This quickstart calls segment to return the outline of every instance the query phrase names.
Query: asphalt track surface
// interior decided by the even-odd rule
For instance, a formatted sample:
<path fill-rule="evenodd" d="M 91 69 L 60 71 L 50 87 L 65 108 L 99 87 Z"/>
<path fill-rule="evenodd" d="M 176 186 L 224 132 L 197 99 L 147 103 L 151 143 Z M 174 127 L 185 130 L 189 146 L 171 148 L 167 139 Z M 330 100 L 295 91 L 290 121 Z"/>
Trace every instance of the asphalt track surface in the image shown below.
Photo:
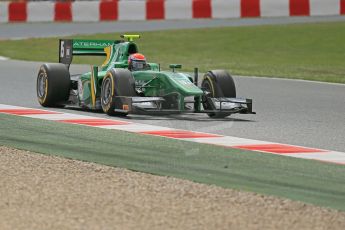
<path fill-rule="evenodd" d="M 289 24 L 299 23 L 318 22 L 345 21 L 345 16 L 317 16 L 312 17 L 293 17 L 271 18 L 258 18 L 236 19 L 207 19 L 185 20 L 139 21 L 132 22 L 128 21 L 81 23 L 18 23 L 0 24 L 0 40 L 7 39 L 22 39 L 30 37 L 44 37 L 65 36 L 77 34 L 85 34 L 121 32 L 127 32 L 150 31 L 158 30 L 179 29 L 195 28 L 218 27 L 243 26 Z"/>
<path fill-rule="evenodd" d="M 247 77 L 235 77 L 238 96 L 254 98 L 254 109 L 258 115 L 234 115 L 226 119 L 217 120 L 211 119 L 203 114 L 192 114 L 176 116 L 159 117 L 132 115 L 124 119 L 136 122 L 220 134 L 311 147 L 345 152 L 345 85 L 278 79 Z M 0 39 L 21 39 L 29 37 L 39 37 L 60 36 L 76 34 L 88 34 L 133 31 L 142 31 L 212 27 L 261 25 L 315 22 L 344 21 L 345 16 L 325 16 L 319 17 L 267 18 L 219 20 L 195 20 L 124 22 L 80 23 L 60 23 L 54 24 L 46 23 L 0 24 Z M 41 108 L 36 99 L 35 85 L 37 71 L 41 63 L 17 61 L 10 60 L 6 61 L 0 61 L 0 103 L 37 108 Z M 80 73 L 90 70 L 88 66 L 75 66 L 71 72 Z M 68 113 L 91 114 L 88 112 L 68 109 Z M 92 116 L 107 117 L 104 113 L 92 113 Z"/>
<path fill-rule="evenodd" d="M 254 109 L 258 115 L 234 115 L 225 119 L 210 119 L 204 114 L 189 114 L 159 117 L 155 116 L 131 115 L 126 118 L 112 118 L 135 122 L 198 131 L 283 143 L 345 152 L 345 85 L 292 80 L 248 77 L 235 77 L 238 95 L 254 99 Z M 0 103 L 35 108 L 43 108 L 37 103 L 35 87 L 37 71 L 41 63 L 7 60 L 9 61 L 0 61 Z M 106 114 L 69 109 L 62 109 L 65 112 L 109 118 Z M 81 73 L 89 70 L 88 66 L 76 65 L 71 69 L 71 73 Z M 53 109 L 59 111 L 61 109 Z"/>

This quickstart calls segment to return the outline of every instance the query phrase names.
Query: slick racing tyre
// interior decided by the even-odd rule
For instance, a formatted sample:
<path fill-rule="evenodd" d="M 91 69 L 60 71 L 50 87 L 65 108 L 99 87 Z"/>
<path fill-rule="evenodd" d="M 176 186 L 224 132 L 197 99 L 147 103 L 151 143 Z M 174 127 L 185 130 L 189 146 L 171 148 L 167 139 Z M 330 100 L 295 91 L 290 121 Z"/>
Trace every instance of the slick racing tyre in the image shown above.
<path fill-rule="evenodd" d="M 108 71 L 103 79 L 102 83 L 101 94 L 101 102 L 102 108 L 105 113 L 109 115 L 125 116 L 129 113 L 123 112 L 114 112 L 115 108 L 122 108 L 122 104 L 120 103 L 116 106 L 115 99 L 116 96 L 128 96 L 130 97 L 137 96 L 135 89 L 135 81 L 130 71 L 126 69 L 118 69 L 114 68 Z"/>
<path fill-rule="evenodd" d="M 67 68 L 64 64 L 43 64 L 40 68 L 37 78 L 37 82 L 36 87 L 38 101 L 42 106 L 47 107 L 62 106 L 68 100 L 70 88 L 70 74 Z"/>
<path fill-rule="evenodd" d="M 204 96 L 203 101 L 203 106 L 205 110 L 214 110 L 216 109 L 213 103 L 210 103 L 207 99 L 207 97 L 216 98 L 224 97 L 231 98 L 235 98 L 236 96 L 236 90 L 234 81 L 230 74 L 227 71 L 223 70 L 214 70 L 207 72 L 204 76 L 201 87 L 209 93 L 207 96 Z M 208 116 L 212 118 L 223 118 L 228 116 L 232 113 L 220 113 L 215 112 L 211 113 L 208 113 Z"/>

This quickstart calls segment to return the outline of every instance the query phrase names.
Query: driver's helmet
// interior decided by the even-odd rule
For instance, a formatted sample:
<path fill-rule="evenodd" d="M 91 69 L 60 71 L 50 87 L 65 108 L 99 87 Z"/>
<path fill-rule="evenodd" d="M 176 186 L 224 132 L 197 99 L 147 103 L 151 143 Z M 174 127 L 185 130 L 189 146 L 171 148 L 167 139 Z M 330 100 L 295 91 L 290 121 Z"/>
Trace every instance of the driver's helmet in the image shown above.
<path fill-rule="evenodd" d="M 139 53 L 133 53 L 135 54 L 131 54 L 128 59 L 128 66 L 129 70 L 134 71 L 141 70 L 145 69 L 147 64 L 146 65 L 146 60 L 145 56 Z"/>

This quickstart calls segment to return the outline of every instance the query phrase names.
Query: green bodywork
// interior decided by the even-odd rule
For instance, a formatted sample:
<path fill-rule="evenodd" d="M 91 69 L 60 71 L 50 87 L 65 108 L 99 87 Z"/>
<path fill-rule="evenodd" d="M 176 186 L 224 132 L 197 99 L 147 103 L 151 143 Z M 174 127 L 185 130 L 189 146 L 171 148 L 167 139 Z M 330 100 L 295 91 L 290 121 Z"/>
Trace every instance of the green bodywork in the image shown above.
<path fill-rule="evenodd" d="M 72 40 L 73 44 L 73 55 L 86 55 L 107 56 L 105 61 L 100 67 L 92 66 L 89 72 L 82 74 L 80 78 L 82 85 L 82 94 L 79 94 L 79 101 L 85 106 L 91 109 L 100 109 L 97 103 L 92 102 L 92 91 L 93 89 L 97 101 L 99 100 L 101 93 L 101 87 L 103 79 L 107 72 L 113 68 L 128 68 L 128 58 L 130 54 L 139 52 L 137 45 L 133 42 L 133 38 L 131 37 L 126 37 L 130 41 L 92 40 Z M 148 68 L 141 71 L 133 71 L 132 74 L 135 80 L 136 88 L 146 97 L 163 97 L 172 94 L 176 94 L 179 102 L 178 109 L 183 111 L 185 97 L 189 97 L 192 96 L 197 98 L 203 96 L 203 91 L 193 83 L 193 79 L 189 74 L 174 71 L 178 68 L 181 68 L 181 65 L 170 65 L 171 71 L 160 71 L 160 66 L 156 63 L 148 63 Z M 94 83 L 94 87 L 90 85 Z"/>

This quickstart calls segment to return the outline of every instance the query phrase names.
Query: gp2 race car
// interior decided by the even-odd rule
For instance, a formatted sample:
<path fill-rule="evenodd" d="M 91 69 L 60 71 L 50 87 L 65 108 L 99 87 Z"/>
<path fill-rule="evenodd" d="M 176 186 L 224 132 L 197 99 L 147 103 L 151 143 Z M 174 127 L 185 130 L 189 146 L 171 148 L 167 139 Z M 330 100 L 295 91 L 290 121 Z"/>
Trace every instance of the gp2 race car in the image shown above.
<path fill-rule="evenodd" d="M 37 79 L 37 95 L 39 103 L 46 107 L 59 107 L 63 106 L 83 108 L 93 110 L 103 110 L 106 114 L 124 116 L 128 114 L 151 114 L 200 113 L 205 113 L 214 118 L 224 118 L 234 113 L 249 114 L 256 114 L 252 110 L 252 99 L 236 98 L 236 90 L 233 78 L 224 70 L 212 70 L 207 72 L 202 79 L 201 87 L 198 86 L 198 68 L 194 69 L 194 78 L 189 74 L 175 71 L 181 68 L 181 64 L 170 64 L 171 71 L 162 71 L 158 63 L 147 63 L 144 69 L 137 71 L 129 70 L 128 57 L 132 54 L 138 53 L 138 48 L 134 40 L 140 35 L 121 35 L 122 40 L 93 40 L 59 39 L 59 63 L 50 64 L 46 63 L 40 67 Z M 71 75 L 69 69 L 74 55 L 86 55 L 107 56 L 102 66 L 91 66 L 91 71 L 83 74 Z"/>

